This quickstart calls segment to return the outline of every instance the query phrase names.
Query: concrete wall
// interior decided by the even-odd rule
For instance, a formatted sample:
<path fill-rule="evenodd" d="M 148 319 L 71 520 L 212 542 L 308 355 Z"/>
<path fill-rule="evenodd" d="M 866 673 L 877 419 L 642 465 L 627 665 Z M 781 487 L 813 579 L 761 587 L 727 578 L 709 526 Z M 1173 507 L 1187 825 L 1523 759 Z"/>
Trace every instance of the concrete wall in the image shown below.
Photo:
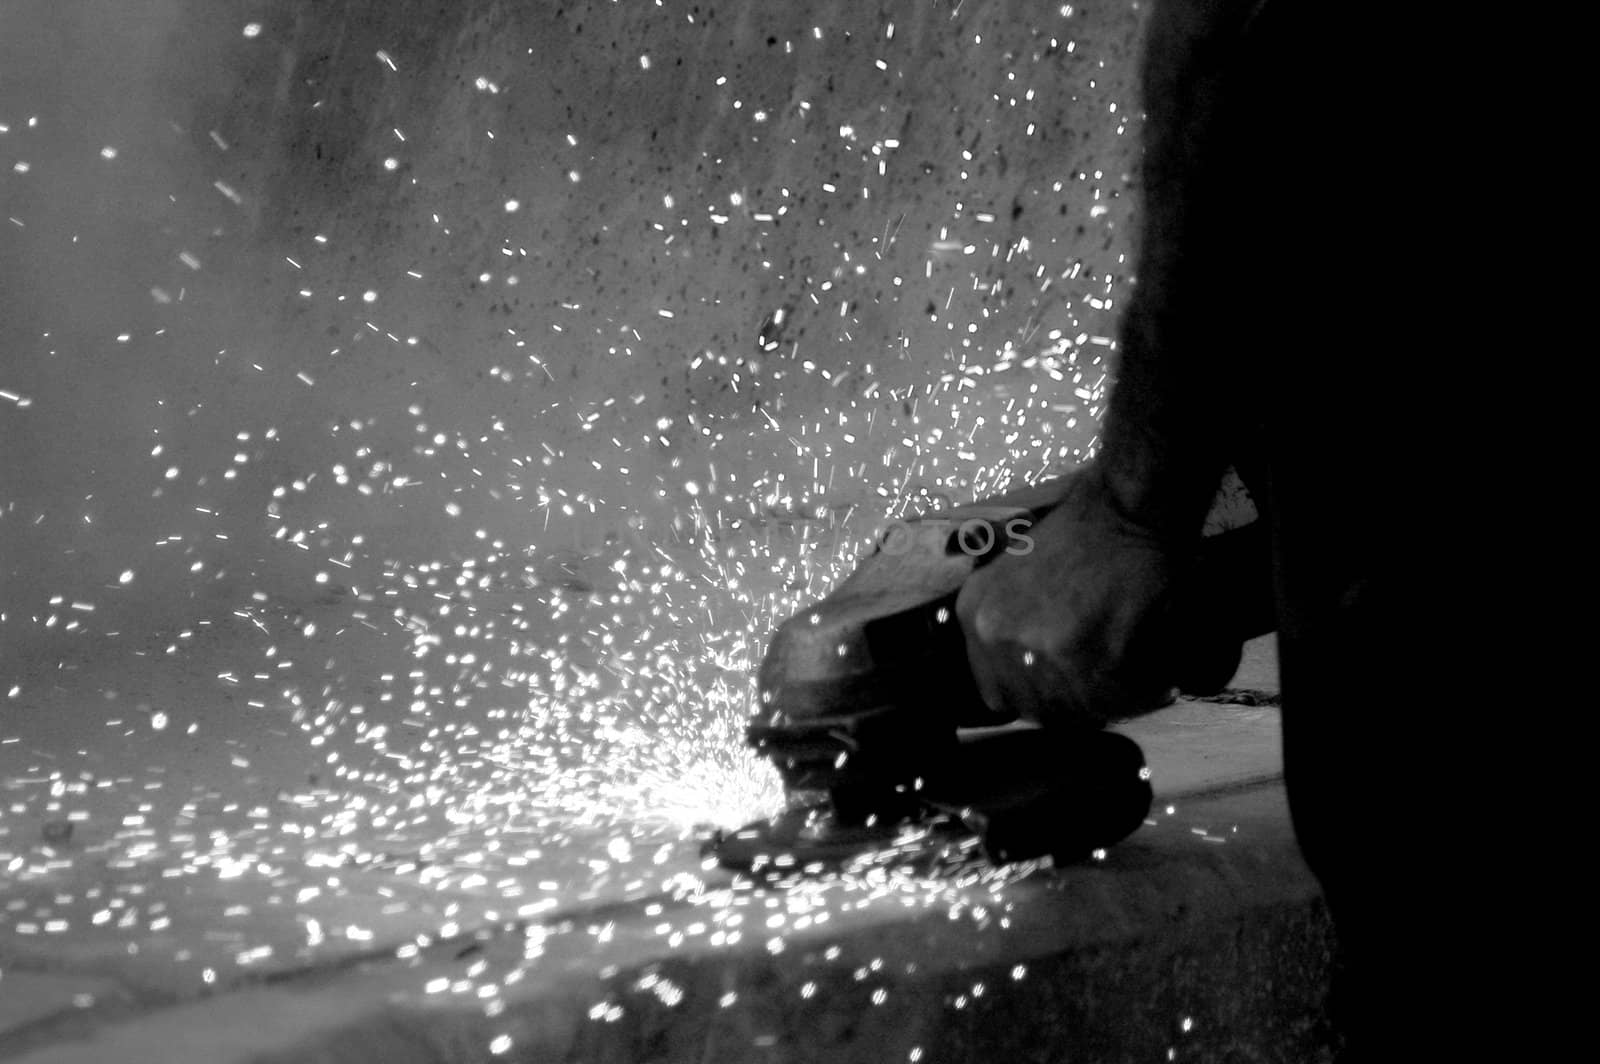
<path fill-rule="evenodd" d="M 264 592 L 313 595 L 316 570 L 361 587 L 429 559 L 514 570 L 573 549 L 593 555 L 610 539 L 683 540 L 687 524 L 869 516 L 932 491 L 960 497 L 1080 456 L 1092 442 L 1126 264 L 1138 106 L 1132 80 L 1140 5 L 1022 0 L 512 3 L 507 0 L 12 0 L 0 15 L 0 475 L 0 646 L 60 645 L 59 632 L 177 625 Z"/>

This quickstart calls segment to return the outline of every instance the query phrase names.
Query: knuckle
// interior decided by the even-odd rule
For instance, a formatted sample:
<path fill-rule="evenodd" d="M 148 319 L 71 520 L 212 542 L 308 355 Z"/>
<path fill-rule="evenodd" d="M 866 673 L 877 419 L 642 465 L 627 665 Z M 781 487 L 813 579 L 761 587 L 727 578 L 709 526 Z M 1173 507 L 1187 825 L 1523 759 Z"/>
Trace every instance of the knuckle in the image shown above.
<path fill-rule="evenodd" d="M 980 639 L 990 644 L 1006 639 L 1008 635 L 1009 619 L 1007 611 L 1001 606 L 995 603 L 990 602 L 982 605 L 977 611 L 973 619 L 974 626 Z"/>

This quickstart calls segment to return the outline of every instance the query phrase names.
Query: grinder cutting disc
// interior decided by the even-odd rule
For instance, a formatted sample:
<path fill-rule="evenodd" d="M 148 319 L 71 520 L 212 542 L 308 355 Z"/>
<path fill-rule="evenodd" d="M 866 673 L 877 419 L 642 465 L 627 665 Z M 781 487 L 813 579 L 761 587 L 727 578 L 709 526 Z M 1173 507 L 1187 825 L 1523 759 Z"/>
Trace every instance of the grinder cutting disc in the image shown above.
<path fill-rule="evenodd" d="M 1148 813 L 1153 795 L 1141 750 L 1130 738 L 1113 732 L 1095 731 L 1059 736 L 1030 725 L 964 732 L 953 754 L 930 767 L 917 786 L 875 790 L 841 788 L 734 831 L 714 833 L 701 850 L 724 868 L 769 879 L 836 872 L 855 875 L 877 868 L 904 869 L 924 874 L 960 867 L 983 858 L 996 865 L 1050 856 L 1059 864 L 1081 860 L 1133 833 Z"/>
<path fill-rule="evenodd" d="M 703 855 L 714 857 L 722 867 L 766 878 L 829 873 L 864 873 L 872 868 L 913 863 L 926 865 L 930 859 L 964 857 L 979 844 L 971 831 L 957 817 L 929 809 L 913 819 L 872 818 L 869 823 L 848 823 L 837 816 L 826 801 L 792 807 L 771 818 L 755 822 L 735 831 L 715 833 L 702 848 Z M 951 845 L 961 852 L 939 852 Z"/>

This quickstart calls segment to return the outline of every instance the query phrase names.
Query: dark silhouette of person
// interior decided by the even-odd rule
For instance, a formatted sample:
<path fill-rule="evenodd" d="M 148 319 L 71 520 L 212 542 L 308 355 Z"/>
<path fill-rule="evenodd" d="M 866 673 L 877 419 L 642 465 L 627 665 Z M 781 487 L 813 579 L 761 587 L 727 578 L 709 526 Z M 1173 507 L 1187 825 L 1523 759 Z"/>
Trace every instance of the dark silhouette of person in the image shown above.
<path fill-rule="evenodd" d="M 1467 1003 L 1488 965 L 1467 959 L 1482 944 L 1470 909 L 1486 897 L 1465 864 L 1454 798 L 1473 780 L 1441 735 L 1486 724 L 1493 691 L 1444 680 L 1496 667 L 1493 632 L 1506 630 L 1482 595 L 1495 566 L 1462 567 L 1463 552 L 1478 549 L 1494 520 L 1469 492 L 1503 491 L 1462 458 L 1474 380 L 1463 357 L 1473 345 L 1473 263 L 1482 263 L 1469 185 L 1489 164 L 1473 159 L 1472 85 L 1449 29 L 1456 13 L 1354 8 L 1309 0 L 1159 0 L 1148 25 L 1143 67 L 1142 224 L 1133 294 L 1120 326 L 1118 372 L 1097 453 L 1064 481 L 1062 502 L 1030 530 L 1035 550 L 976 570 L 957 604 L 978 686 L 987 703 L 1042 723 L 1101 723 L 1162 705 L 1184 636 L 1168 619 L 1223 472 L 1237 468 L 1267 523 L 1282 684 L 1285 780 L 1298 842 L 1324 893 L 1343 954 L 1330 1005 L 1349 1059 L 1431 1060 L 1479 1021 Z"/>

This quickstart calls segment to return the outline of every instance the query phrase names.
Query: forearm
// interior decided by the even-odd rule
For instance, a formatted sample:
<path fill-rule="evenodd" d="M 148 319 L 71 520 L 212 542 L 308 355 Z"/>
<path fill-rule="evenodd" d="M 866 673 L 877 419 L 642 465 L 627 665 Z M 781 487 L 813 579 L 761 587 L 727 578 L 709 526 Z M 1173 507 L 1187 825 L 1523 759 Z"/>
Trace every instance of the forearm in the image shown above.
<path fill-rule="evenodd" d="M 1254 344 L 1248 323 L 1239 319 L 1239 289 L 1262 264 L 1242 262 L 1237 256 L 1241 206 L 1235 142 L 1243 133 L 1228 120 L 1244 5 L 1237 0 L 1162 0 L 1150 18 L 1143 62 L 1144 122 L 1137 282 L 1120 325 L 1118 375 L 1105 420 L 1096 466 L 1115 507 L 1132 522 L 1164 538 L 1197 537 L 1222 476 L 1243 439 Z"/>
<path fill-rule="evenodd" d="M 1146 313 L 1135 306 L 1124 320 L 1122 332 L 1123 357 L 1103 426 L 1101 445 L 1094 464 L 1095 474 L 1115 509 L 1132 523 L 1164 539 L 1183 540 L 1198 536 L 1226 469 L 1234 459 L 1237 445 L 1235 398 L 1217 394 L 1227 370 L 1202 357 L 1204 353 L 1141 317 Z"/>

